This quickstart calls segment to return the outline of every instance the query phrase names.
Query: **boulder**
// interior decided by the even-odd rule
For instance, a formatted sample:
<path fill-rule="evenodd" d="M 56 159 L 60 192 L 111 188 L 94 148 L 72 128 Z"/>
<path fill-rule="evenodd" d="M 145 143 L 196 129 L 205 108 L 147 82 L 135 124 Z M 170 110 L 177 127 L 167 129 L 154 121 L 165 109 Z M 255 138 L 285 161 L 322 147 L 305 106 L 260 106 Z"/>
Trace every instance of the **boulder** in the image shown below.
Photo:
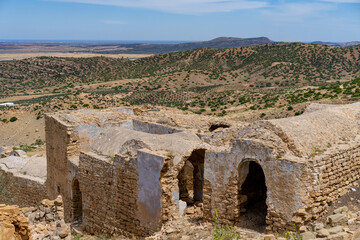
<path fill-rule="evenodd" d="M 348 207 L 347 206 L 343 206 L 343 207 L 338 208 L 334 210 L 334 214 L 347 213 L 348 211 Z"/>
<path fill-rule="evenodd" d="M 274 240 L 275 238 L 276 237 L 272 234 L 268 234 L 264 236 L 264 240 Z"/>
<path fill-rule="evenodd" d="M 329 229 L 328 230 L 329 233 L 332 234 L 336 234 L 342 231 L 343 230 L 342 226 L 337 226 L 333 227 Z"/>
<path fill-rule="evenodd" d="M 342 213 L 338 213 L 338 214 L 331 215 L 327 218 L 327 222 L 332 226 L 343 225 L 341 224 L 346 224 L 348 219 L 346 214 Z"/>
<path fill-rule="evenodd" d="M 302 239 L 305 240 L 311 240 L 316 239 L 316 235 L 315 237 L 314 233 L 310 232 L 303 232 L 305 233 L 301 233 Z"/>
<path fill-rule="evenodd" d="M 300 233 L 306 232 L 307 231 L 307 227 L 305 226 L 301 226 L 299 229 Z"/>
<path fill-rule="evenodd" d="M 358 228 L 353 235 L 352 240 L 360 240 L 360 228 Z"/>
<path fill-rule="evenodd" d="M 316 236 L 320 238 L 324 238 L 329 236 L 330 234 L 327 229 L 323 228 L 324 229 L 321 229 L 318 231 Z"/>
<path fill-rule="evenodd" d="M 345 240 L 349 239 L 349 235 L 347 233 L 343 232 L 339 233 L 338 233 L 334 235 L 330 235 L 327 239 L 332 240 Z"/>

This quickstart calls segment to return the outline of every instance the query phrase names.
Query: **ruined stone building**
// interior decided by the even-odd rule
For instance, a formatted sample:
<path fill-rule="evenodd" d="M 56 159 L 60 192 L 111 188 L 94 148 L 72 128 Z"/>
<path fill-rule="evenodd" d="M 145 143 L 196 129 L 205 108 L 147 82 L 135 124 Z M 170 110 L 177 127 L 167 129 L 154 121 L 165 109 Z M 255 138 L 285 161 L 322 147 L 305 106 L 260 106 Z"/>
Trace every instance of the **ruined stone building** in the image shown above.
<path fill-rule="evenodd" d="M 21 206 L 34 206 L 40 203 L 41 200 L 47 197 L 46 190 L 46 160 L 45 156 L 39 155 L 35 155 L 29 158 L 24 151 L 10 151 L 7 157 L 5 153 L 0 160 L 0 203 L 14 204 Z"/>
<path fill-rule="evenodd" d="M 147 236 L 159 230 L 164 222 L 182 216 L 212 220 L 212 211 L 216 208 L 221 222 L 249 227 L 253 225 L 264 226 L 271 232 L 293 229 L 294 224 L 300 226 L 323 215 L 329 205 L 348 191 L 350 187 L 357 185 L 360 174 L 359 126 L 360 103 L 346 105 L 329 105 L 311 104 L 303 115 L 282 119 L 257 121 L 252 123 L 240 123 L 225 118 L 221 119 L 170 110 L 109 109 L 105 110 L 81 110 L 46 115 L 47 171 L 47 194 L 50 199 L 62 194 L 66 221 L 80 224 L 90 233 L 102 232 L 141 236 Z"/>

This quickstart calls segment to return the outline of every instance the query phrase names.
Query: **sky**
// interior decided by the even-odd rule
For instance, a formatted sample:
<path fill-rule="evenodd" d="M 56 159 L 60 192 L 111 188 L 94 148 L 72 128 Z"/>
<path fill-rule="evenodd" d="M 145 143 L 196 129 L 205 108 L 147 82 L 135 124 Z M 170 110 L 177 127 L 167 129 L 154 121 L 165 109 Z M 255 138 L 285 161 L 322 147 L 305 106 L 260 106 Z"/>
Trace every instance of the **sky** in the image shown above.
<path fill-rule="evenodd" d="M 351 41 L 360 41 L 360 0 L 217 0 L 0 0 L 0 39 L 5 40 L 90 40 L 155 41 L 198 41 L 209 40 L 221 36 L 246 38 L 264 36 L 276 41 L 300 41 L 304 42 L 319 41 L 344 42 Z"/>

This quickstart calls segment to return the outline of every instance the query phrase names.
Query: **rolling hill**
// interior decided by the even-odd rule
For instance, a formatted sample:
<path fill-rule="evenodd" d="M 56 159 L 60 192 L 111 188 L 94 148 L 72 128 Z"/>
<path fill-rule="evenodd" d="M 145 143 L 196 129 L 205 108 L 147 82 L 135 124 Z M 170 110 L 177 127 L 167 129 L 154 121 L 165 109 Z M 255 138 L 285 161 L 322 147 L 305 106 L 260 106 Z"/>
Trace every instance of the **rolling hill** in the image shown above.
<path fill-rule="evenodd" d="M 234 82 L 250 85 L 259 80 L 262 84 L 295 86 L 318 85 L 330 81 L 336 81 L 358 76 L 360 69 L 360 45 L 346 48 L 331 47 L 326 45 L 314 45 L 298 43 L 272 43 L 257 46 L 222 49 L 203 48 L 192 50 L 157 55 L 132 61 L 125 59 L 116 59 L 103 57 L 87 58 L 65 58 L 43 57 L 0 63 L 0 91 L 5 95 L 33 90 L 76 84 L 87 84 L 97 82 L 104 82 L 117 80 L 149 77 L 161 81 L 168 81 L 171 74 L 186 72 L 188 76 L 180 77 L 187 78 L 195 74 L 203 76 L 207 85 L 220 84 L 226 84 L 230 79 Z M 149 88 L 156 83 L 148 82 Z"/>

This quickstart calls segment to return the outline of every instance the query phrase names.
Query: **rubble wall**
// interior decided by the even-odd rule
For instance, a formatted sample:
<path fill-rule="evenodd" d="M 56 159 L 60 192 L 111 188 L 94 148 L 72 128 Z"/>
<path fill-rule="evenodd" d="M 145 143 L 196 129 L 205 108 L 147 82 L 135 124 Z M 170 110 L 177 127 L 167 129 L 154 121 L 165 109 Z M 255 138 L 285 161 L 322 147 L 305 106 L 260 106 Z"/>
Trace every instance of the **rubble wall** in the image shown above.
<path fill-rule="evenodd" d="M 223 152 L 217 152 L 207 151 L 205 156 L 204 207 L 204 218 L 208 220 L 212 219 L 212 211 L 216 209 L 221 222 L 231 224 L 237 223 L 240 216 L 244 209 L 240 209 L 245 200 L 239 195 L 239 191 L 246 178 L 247 172 L 241 168 L 242 164 L 252 161 L 260 165 L 265 176 L 265 182 L 267 190 L 266 204 L 267 208 L 266 222 L 268 231 L 281 231 L 292 225 L 292 217 L 304 204 L 306 196 L 306 185 L 308 178 L 308 172 L 305 164 L 288 161 L 284 159 L 276 159 L 273 155 L 271 149 L 258 142 L 250 140 L 236 140 L 230 150 Z"/>
<path fill-rule="evenodd" d="M 86 231 L 92 233 L 105 232 L 111 234 L 115 233 L 122 234 L 126 236 L 147 236 L 159 230 L 161 226 L 161 187 L 159 182 L 161 167 L 161 159 L 156 156 L 143 153 L 136 159 L 126 160 L 119 156 L 115 156 L 113 162 L 95 154 L 91 153 L 81 153 L 80 157 L 79 174 L 77 178 L 79 180 L 83 206 L 83 222 L 86 227 Z M 140 178 L 139 177 L 139 172 L 150 170 Z M 138 168 L 138 161 L 142 161 L 141 168 Z M 156 161 L 151 161 L 155 158 Z"/>
<path fill-rule="evenodd" d="M 21 207 L 26 206 L 35 206 L 39 204 L 46 196 L 46 184 L 42 181 L 37 181 L 33 179 L 25 178 L 27 177 L 16 176 L 9 172 L 4 171 L 0 169 L 0 203 L 17 205 Z"/>
<path fill-rule="evenodd" d="M 307 211 L 312 218 L 315 219 L 323 215 L 325 210 L 329 204 L 348 192 L 350 187 L 354 185 L 360 178 L 360 149 L 358 145 L 344 150 L 337 150 L 336 153 L 327 154 L 323 157 L 312 160 L 312 183 L 313 188 L 311 193 L 310 191 L 309 202 L 307 205 Z"/>

